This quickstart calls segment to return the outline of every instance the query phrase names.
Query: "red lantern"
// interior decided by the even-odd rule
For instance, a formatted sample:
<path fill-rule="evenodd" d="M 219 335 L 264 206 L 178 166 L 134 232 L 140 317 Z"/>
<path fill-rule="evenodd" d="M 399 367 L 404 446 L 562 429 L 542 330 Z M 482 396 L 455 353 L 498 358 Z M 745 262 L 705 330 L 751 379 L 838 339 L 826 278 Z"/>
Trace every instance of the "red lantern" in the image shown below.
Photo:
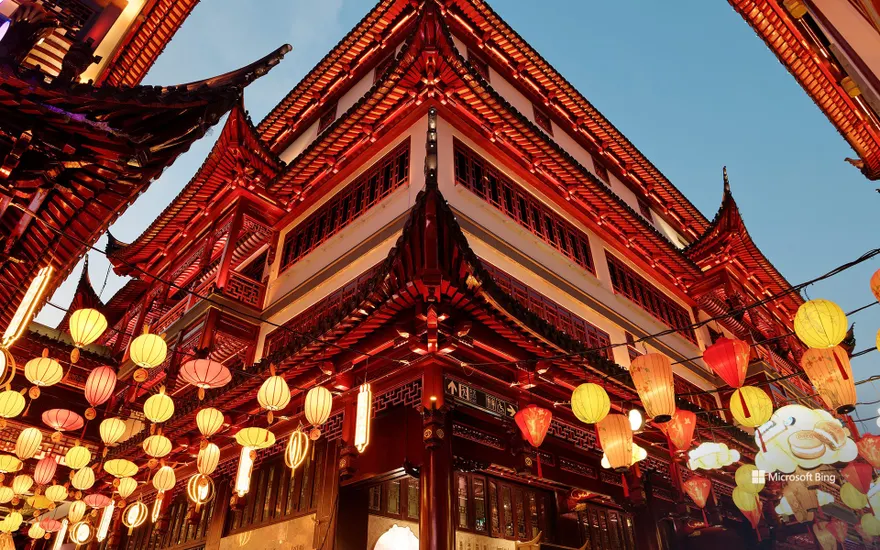
<path fill-rule="evenodd" d="M 880 468 L 880 436 L 869 434 L 865 434 L 861 439 L 856 442 L 858 449 L 859 455 L 875 468 Z"/>
<path fill-rule="evenodd" d="M 848 524 L 839 518 L 833 518 L 826 524 L 826 528 L 840 544 L 845 544 L 848 532 Z"/>
<path fill-rule="evenodd" d="M 682 484 L 684 492 L 689 495 L 697 506 L 702 511 L 704 523 L 708 525 L 708 523 L 705 512 L 705 506 L 709 495 L 711 491 L 711 481 L 705 477 L 699 476 L 693 476 Z"/>
<path fill-rule="evenodd" d="M 111 499 L 105 495 L 99 494 L 91 494 L 84 497 L 83 500 L 90 507 L 98 509 L 103 508 L 109 505 L 111 501 Z"/>
<path fill-rule="evenodd" d="M 94 418 L 94 408 L 108 400 L 111 396 L 115 388 L 117 377 L 114 369 L 108 366 L 103 366 L 95 369 L 90 373 L 87 379 L 84 392 L 85 396 L 91 407 L 85 416 Z"/>
<path fill-rule="evenodd" d="M 733 388 L 740 388 L 744 382 L 749 363 L 750 347 L 746 342 L 736 339 L 721 337 L 704 351 L 703 359 L 710 367 L 725 383 Z"/>
<path fill-rule="evenodd" d="M 759 504 L 759 506 L 752 510 L 746 511 L 741 511 L 746 518 L 750 523 L 755 531 L 758 539 L 760 542 L 761 538 L 760 532 L 758 529 L 758 525 L 760 521 L 762 513 L 762 508 Z"/>
<path fill-rule="evenodd" d="M 82 417 L 75 412 L 65 409 L 51 409 L 46 411 L 42 415 L 42 419 L 43 423 L 59 432 L 79 429 L 84 425 L 84 421 Z"/>
<path fill-rule="evenodd" d="M 846 481 L 853 485 L 857 490 L 863 494 L 867 494 L 873 480 L 873 467 L 869 464 L 857 461 L 848 464 L 841 470 L 841 474 Z"/>
<path fill-rule="evenodd" d="M 53 533 L 58 531 L 62 526 L 61 522 L 53 518 L 47 517 L 40 520 L 39 524 L 42 529 L 48 533 Z"/>
<path fill-rule="evenodd" d="M 519 411 L 515 414 L 514 419 L 524 438 L 534 447 L 540 447 L 543 442 L 551 423 L 552 418 L 552 414 L 549 410 L 530 404 Z"/>
<path fill-rule="evenodd" d="M 57 466 L 57 462 L 53 456 L 46 456 L 38 462 L 35 468 L 33 478 L 36 483 L 41 486 L 45 486 L 51 482 L 55 473 Z"/>
<path fill-rule="evenodd" d="M 677 409 L 674 414 L 671 421 L 660 425 L 660 429 L 666 434 L 677 451 L 687 451 L 691 447 L 696 426 L 696 414 L 689 411 Z"/>
<path fill-rule="evenodd" d="M 203 399 L 205 394 L 205 389 L 218 388 L 224 386 L 231 381 L 231 374 L 228 368 L 221 363 L 207 359 L 198 359 L 188 361 L 181 367 L 179 375 L 184 381 L 197 387 L 199 399 Z"/>

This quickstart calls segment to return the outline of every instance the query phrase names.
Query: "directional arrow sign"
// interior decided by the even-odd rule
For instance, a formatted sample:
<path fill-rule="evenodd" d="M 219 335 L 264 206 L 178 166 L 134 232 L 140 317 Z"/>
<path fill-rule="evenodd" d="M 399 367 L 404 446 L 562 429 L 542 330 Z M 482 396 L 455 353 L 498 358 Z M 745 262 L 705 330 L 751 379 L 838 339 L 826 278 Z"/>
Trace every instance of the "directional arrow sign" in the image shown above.
<path fill-rule="evenodd" d="M 458 394 L 457 388 L 455 383 L 454 381 L 450 381 L 447 387 L 447 389 L 450 394 L 454 396 Z"/>
<path fill-rule="evenodd" d="M 514 417 L 517 411 L 516 405 L 484 391 L 471 386 L 459 381 L 451 380 L 446 378 L 447 383 L 445 387 L 446 393 L 452 396 L 456 402 L 478 409 L 496 416 L 505 417 Z"/>

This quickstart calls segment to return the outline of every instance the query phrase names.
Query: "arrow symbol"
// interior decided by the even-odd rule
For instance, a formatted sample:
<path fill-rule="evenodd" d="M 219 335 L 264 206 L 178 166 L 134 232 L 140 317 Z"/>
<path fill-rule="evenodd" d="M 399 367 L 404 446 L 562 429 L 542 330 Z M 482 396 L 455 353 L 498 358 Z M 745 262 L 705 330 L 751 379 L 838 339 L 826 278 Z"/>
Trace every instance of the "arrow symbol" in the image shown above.
<path fill-rule="evenodd" d="M 447 387 L 447 388 L 452 395 L 456 395 L 457 393 L 457 388 L 454 382 L 450 381 Z"/>
<path fill-rule="evenodd" d="M 512 417 L 513 416 L 515 416 L 516 412 L 516 411 L 512 406 L 508 405 L 507 410 L 508 415 Z"/>

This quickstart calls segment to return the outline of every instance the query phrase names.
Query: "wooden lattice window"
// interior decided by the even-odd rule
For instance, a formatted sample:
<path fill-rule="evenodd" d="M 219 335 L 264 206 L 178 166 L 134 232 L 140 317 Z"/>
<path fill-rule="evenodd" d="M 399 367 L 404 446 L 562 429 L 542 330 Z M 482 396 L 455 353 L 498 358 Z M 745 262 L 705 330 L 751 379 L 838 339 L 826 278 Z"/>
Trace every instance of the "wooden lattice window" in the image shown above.
<path fill-rule="evenodd" d="M 479 155 L 455 139 L 454 144 L 455 179 L 457 183 L 462 185 L 531 232 L 543 241 L 591 273 L 595 273 L 594 266 L 587 235 L 540 202 L 504 175 Z"/>
<path fill-rule="evenodd" d="M 610 181 L 609 176 L 607 170 L 602 162 L 598 160 L 594 155 L 592 158 L 595 173 L 598 178 L 605 183 L 609 185 Z"/>
<path fill-rule="evenodd" d="M 605 550 L 606 549 L 635 550 L 635 542 L 634 523 L 631 515 L 622 511 L 586 504 L 584 509 L 579 511 L 577 515 L 582 547 Z"/>
<path fill-rule="evenodd" d="M 553 132 L 551 120 L 548 114 L 537 106 L 533 104 L 533 108 L 534 118 L 537 125 L 549 135 L 553 136 Z"/>
<path fill-rule="evenodd" d="M 283 271 L 365 213 L 396 189 L 408 183 L 409 179 L 409 163 L 410 143 L 407 139 L 310 216 L 286 234 L 282 250 L 281 270 Z"/>
<path fill-rule="evenodd" d="M 486 60 L 472 50 L 468 49 L 467 53 L 469 62 L 472 66 L 487 82 L 490 81 L 490 75 L 489 66 Z"/>
<path fill-rule="evenodd" d="M 703 390 L 697 386 L 676 375 L 674 378 L 674 387 L 676 395 L 696 406 L 706 411 L 717 409 L 717 403 L 712 394 L 701 393 Z"/>
<path fill-rule="evenodd" d="M 185 493 L 181 492 L 168 504 L 164 513 L 167 520 L 167 529 L 161 531 L 154 529 L 155 525 L 151 522 L 147 522 L 136 529 L 129 536 L 126 532 L 126 538 L 120 546 L 124 550 L 159 549 L 172 548 L 184 545 L 188 548 L 196 549 L 204 548 L 197 543 L 206 539 L 208 529 L 212 520 L 216 500 L 202 507 L 198 513 L 194 512 L 194 505 L 190 502 Z M 194 513 L 194 521 L 190 521 L 186 518 L 189 513 Z"/>
<path fill-rule="evenodd" d="M 419 479 L 407 476 L 381 482 L 368 488 L 368 508 L 371 514 L 380 515 L 408 521 L 418 521 L 420 501 L 419 494 Z"/>
<path fill-rule="evenodd" d="M 606 256 L 614 292 L 626 297 L 669 327 L 675 329 L 688 340 L 695 343 L 696 339 L 687 310 L 675 302 L 638 274 L 631 268 L 611 254 L 606 252 Z"/>
<path fill-rule="evenodd" d="M 337 114 L 337 110 L 338 104 L 334 102 L 334 103 L 325 110 L 321 115 L 319 122 L 318 129 L 318 133 L 322 132 L 333 123 L 336 118 Z"/>
<path fill-rule="evenodd" d="M 546 532 L 547 515 L 551 500 L 546 492 L 533 488 L 508 483 L 478 474 L 456 474 L 454 489 L 455 511 L 455 529 L 519 541 L 533 539 L 541 532 Z"/>

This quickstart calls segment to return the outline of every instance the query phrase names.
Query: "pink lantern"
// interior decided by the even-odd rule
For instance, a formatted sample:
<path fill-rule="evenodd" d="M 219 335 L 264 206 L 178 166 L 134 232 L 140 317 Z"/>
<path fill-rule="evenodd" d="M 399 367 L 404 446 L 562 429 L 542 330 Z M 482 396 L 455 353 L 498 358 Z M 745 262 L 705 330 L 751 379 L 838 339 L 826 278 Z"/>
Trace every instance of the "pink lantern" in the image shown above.
<path fill-rule="evenodd" d="M 86 412 L 86 416 L 90 419 L 94 418 L 95 412 L 94 408 L 108 400 L 111 396 L 115 388 L 117 381 L 117 376 L 113 368 L 107 366 L 103 366 L 95 369 L 90 373 L 87 379 L 84 392 L 87 400 L 91 406 Z"/>
<path fill-rule="evenodd" d="M 845 481 L 853 485 L 857 490 L 863 494 L 867 494 L 873 481 L 873 467 L 869 464 L 859 461 L 848 463 L 840 472 Z"/>
<path fill-rule="evenodd" d="M 182 365 L 179 374 L 184 381 L 195 386 L 199 389 L 198 393 L 199 399 L 203 399 L 205 394 L 206 389 L 222 387 L 231 382 L 231 374 L 228 368 L 221 363 L 207 359 L 197 359 L 188 361 Z"/>
<path fill-rule="evenodd" d="M 51 482 L 54 476 L 57 466 L 57 462 L 53 456 L 46 456 L 38 462 L 35 468 L 33 478 L 36 483 L 41 486 L 45 486 Z"/>
<path fill-rule="evenodd" d="M 57 442 L 61 437 L 61 432 L 65 431 L 76 430 L 82 428 L 84 424 L 84 420 L 79 414 L 67 409 L 52 409 L 45 411 L 42 415 L 42 422 L 56 431 L 52 436 L 52 440 Z"/>
<path fill-rule="evenodd" d="M 83 501 L 89 506 L 93 508 L 103 508 L 107 506 L 111 503 L 111 499 L 105 495 L 99 494 L 89 494 L 83 498 Z"/>
<path fill-rule="evenodd" d="M 61 529 L 62 525 L 60 521 L 49 517 L 47 517 L 40 520 L 39 525 L 44 531 L 48 533 L 52 533 L 56 532 Z"/>

